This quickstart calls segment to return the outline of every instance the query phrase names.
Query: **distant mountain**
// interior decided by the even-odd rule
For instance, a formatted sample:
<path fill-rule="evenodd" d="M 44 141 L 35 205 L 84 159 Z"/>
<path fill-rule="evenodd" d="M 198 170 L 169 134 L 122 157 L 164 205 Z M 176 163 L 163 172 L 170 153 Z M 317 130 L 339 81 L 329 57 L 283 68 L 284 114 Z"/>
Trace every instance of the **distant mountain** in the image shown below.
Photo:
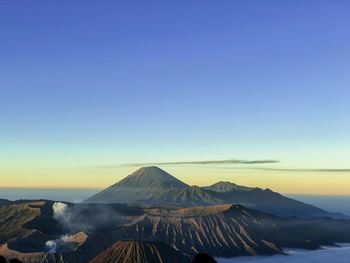
<path fill-rule="evenodd" d="M 102 253 L 92 260 L 91 259 L 90 263 L 190 263 L 190 257 L 186 256 L 162 242 L 150 242 L 133 240 L 129 241 L 120 241 L 114 244 Z"/>
<path fill-rule="evenodd" d="M 203 205 L 210 205 L 232 203 L 239 204 L 244 206 L 250 208 L 280 216 L 287 217 L 295 216 L 304 218 L 319 217 L 348 218 L 344 215 L 335 213 L 331 213 L 316 207 L 284 196 L 269 189 L 265 189 L 242 186 L 227 182 L 219 182 L 207 187 L 190 186 L 186 184 L 159 168 L 154 166 L 150 167 L 144 167 L 139 169 L 119 182 L 113 185 L 84 201 L 86 203 L 121 203 L 151 205 L 185 207 Z"/>
<path fill-rule="evenodd" d="M 117 183 L 100 192 L 86 200 L 87 203 L 137 203 L 141 202 L 144 203 L 161 202 L 161 195 L 169 191 L 185 189 L 189 187 L 189 186 L 158 167 L 144 167 L 137 170 Z"/>
<path fill-rule="evenodd" d="M 331 213 L 311 205 L 286 197 L 269 189 L 254 188 L 241 186 L 227 182 L 221 182 L 207 187 L 203 187 L 210 195 L 226 203 L 233 203 L 240 204 L 246 207 L 280 216 L 287 217 L 295 216 L 304 218 L 315 217 L 347 218 L 347 216 L 337 213 Z"/>

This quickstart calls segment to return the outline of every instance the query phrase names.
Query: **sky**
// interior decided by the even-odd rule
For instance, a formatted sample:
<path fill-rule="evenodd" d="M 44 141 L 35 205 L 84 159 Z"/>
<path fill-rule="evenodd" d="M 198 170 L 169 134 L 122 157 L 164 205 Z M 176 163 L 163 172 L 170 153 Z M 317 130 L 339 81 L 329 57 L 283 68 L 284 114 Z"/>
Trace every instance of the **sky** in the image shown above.
<path fill-rule="evenodd" d="M 223 180 L 251 186 L 267 187 L 285 193 L 308 194 L 350 195 L 350 86 L 350 21 L 348 1 L 243 0 L 239 1 L 115 1 L 64 1 L 0 0 L 0 187 L 104 188 L 128 175 L 140 165 L 157 164 L 188 184 L 205 185 Z M 225 160 L 243 160 L 244 162 L 219 162 Z"/>

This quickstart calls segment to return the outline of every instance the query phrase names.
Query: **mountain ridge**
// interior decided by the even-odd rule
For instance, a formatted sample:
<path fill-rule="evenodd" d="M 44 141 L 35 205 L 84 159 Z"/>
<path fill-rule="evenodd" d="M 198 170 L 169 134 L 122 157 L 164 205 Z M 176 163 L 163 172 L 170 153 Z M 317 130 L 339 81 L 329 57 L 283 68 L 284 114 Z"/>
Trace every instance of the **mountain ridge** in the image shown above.
<path fill-rule="evenodd" d="M 250 187 L 249 187 L 238 185 L 234 183 L 227 181 L 220 181 L 211 185 L 202 187 L 202 188 L 206 190 L 210 190 L 218 192 L 227 192 L 235 190 L 246 190 L 248 191 L 254 188 Z"/>
<path fill-rule="evenodd" d="M 208 186 L 201 187 L 197 186 L 190 186 L 156 166 L 149 166 L 140 168 L 123 179 L 100 192 L 83 201 L 86 203 L 114 203 L 137 204 L 156 206 L 164 206 L 185 207 L 203 205 L 215 205 L 229 203 L 241 204 L 245 207 L 272 214 L 285 217 L 291 217 L 295 216 L 304 218 L 319 217 L 348 218 L 347 216 L 337 213 L 331 213 L 314 206 L 286 197 L 269 189 L 263 189 L 255 187 L 248 187 L 239 185 L 226 181 L 221 181 Z"/>

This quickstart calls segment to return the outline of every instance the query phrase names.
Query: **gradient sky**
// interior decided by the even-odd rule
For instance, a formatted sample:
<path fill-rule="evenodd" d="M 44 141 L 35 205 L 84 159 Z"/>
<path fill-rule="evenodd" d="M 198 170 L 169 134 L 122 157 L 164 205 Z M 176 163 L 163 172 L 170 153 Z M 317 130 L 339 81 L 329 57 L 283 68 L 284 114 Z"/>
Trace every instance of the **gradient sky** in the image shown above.
<path fill-rule="evenodd" d="M 350 5 L 350 1 L 278 1 L 136 1 L 60 1 L 0 0 L 0 187 L 105 187 L 132 172 L 136 167 L 118 165 L 137 163 L 199 161 L 234 159 L 245 160 L 277 160 L 281 162 L 272 164 L 253 164 L 212 165 L 193 164 L 160 166 L 188 183 L 202 185 L 224 180 L 249 185 L 265 187 L 288 193 L 350 194 L 350 172 L 342 169 L 350 169 Z M 259 168 L 289 169 L 275 170 Z"/>

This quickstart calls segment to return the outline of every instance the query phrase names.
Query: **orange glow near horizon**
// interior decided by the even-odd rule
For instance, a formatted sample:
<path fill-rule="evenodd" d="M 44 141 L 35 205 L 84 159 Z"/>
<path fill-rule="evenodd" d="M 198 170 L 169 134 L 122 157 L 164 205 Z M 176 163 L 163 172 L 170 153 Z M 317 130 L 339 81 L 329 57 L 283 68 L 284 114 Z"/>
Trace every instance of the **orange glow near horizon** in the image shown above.
<path fill-rule="evenodd" d="M 300 194 L 325 195 L 350 195 L 350 173 L 344 172 L 316 172 L 276 171 L 241 169 L 227 169 L 203 167 L 196 167 L 182 166 L 178 167 L 171 166 L 162 168 L 177 178 L 190 185 L 206 186 L 221 181 L 227 181 L 241 185 L 264 188 L 269 188 L 275 191 L 283 193 Z M 1 182 L 0 187 L 35 188 L 86 188 L 101 189 L 109 186 L 117 182 L 134 171 L 136 167 L 118 167 L 116 168 L 56 169 L 22 169 L 12 170 L 8 169 L 1 172 Z"/>

